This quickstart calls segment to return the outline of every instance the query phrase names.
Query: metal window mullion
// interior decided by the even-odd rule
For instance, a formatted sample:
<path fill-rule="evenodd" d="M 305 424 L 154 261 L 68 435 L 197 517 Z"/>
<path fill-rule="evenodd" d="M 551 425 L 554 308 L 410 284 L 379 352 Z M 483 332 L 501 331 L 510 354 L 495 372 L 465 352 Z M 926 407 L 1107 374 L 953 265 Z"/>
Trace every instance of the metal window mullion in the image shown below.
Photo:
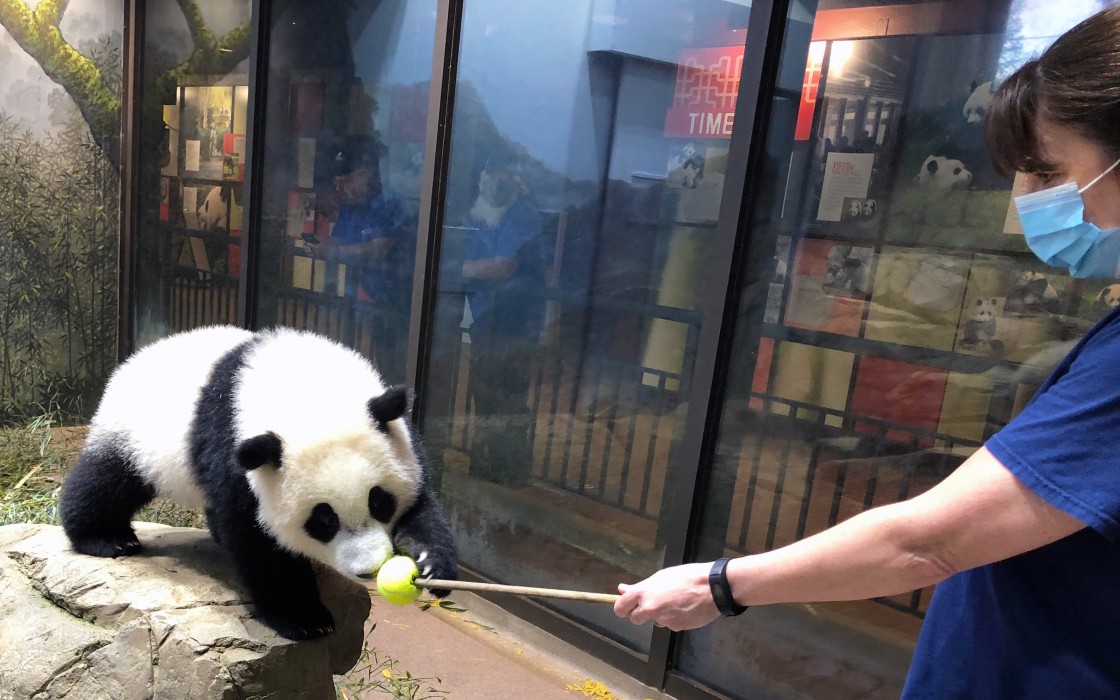
<path fill-rule="evenodd" d="M 241 250 L 236 313 L 236 324 L 242 328 L 255 329 L 258 323 L 258 301 L 260 278 L 260 259 L 262 222 L 264 211 L 263 185 L 265 177 L 266 110 L 272 6 L 271 0 L 252 0 L 250 23 L 251 27 L 247 105 L 247 120 L 246 147 L 248 161 L 242 188 L 242 196 L 244 204 L 243 220 L 245 224 L 240 241 Z"/>
<path fill-rule="evenodd" d="M 118 303 L 117 358 L 121 362 L 130 354 L 134 346 L 135 327 L 133 306 L 136 302 L 135 280 L 136 240 L 140 220 L 138 196 L 141 186 L 140 149 L 136 143 L 141 134 L 142 114 L 142 99 L 143 35 L 146 4 L 141 0 L 128 0 L 124 7 L 123 88 L 120 152 L 121 173 L 120 182 L 121 188 L 120 199 L 121 213 L 118 258 Z"/>
<path fill-rule="evenodd" d="M 418 425 L 423 425 L 427 396 L 427 385 L 434 331 L 442 236 L 450 157 L 451 138 L 464 6 L 464 0 L 438 0 L 423 163 L 422 169 L 417 244 L 409 325 L 408 352 L 406 367 L 406 383 L 414 388 L 416 398 L 413 419 Z"/>
<path fill-rule="evenodd" d="M 757 189 L 751 185 L 763 170 L 768 117 L 777 79 L 790 0 L 757 1 L 751 6 L 736 112 L 737 129 L 733 132 L 729 145 L 728 166 L 707 279 L 723 281 L 706 285 L 701 296 L 702 323 L 688 400 L 690 407 L 675 464 L 680 471 L 674 481 L 679 487 L 670 504 L 664 566 L 684 563 L 697 545 L 703 521 L 701 507 L 712 468 L 733 339 L 735 318 L 738 312 L 739 283 L 747 258 L 747 239 L 740 240 L 739 232 L 744 226 Z M 651 642 L 648 683 L 661 689 L 666 684 L 678 635 L 665 628 L 654 628 Z"/>

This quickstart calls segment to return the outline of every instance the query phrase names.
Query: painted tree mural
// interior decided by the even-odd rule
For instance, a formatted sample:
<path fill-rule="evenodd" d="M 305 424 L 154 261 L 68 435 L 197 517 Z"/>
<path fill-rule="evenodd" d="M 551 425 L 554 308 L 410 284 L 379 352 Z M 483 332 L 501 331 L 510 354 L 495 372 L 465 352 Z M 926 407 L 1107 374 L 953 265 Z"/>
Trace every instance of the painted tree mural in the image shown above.
<path fill-rule="evenodd" d="M 0 49 L 0 73 L 8 84 L 7 94 L 0 93 L 0 426 L 49 410 L 75 419 L 89 414 L 115 361 L 118 308 L 118 264 L 122 77 L 120 0 L 86 0 L 81 18 L 67 11 L 82 4 L 79 0 L 42 0 L 36 4 L 15 0 L 0 0 Z M 191 48 L 169 63 L 167 52 L 159 52 L 160 69 L 145 86 L 142 129 L 162 129 L 162 96 L 188 75 L 220 75 L 230 71 L 248 56 L 249 26 L 248 20 L 219 35 L 209 28 L 197 0 L 167 0 L 167 9 L 180 11 Z M 27 76 L 16 75 L 28 56 L 34 63 Z"/>
<path fill-rule="evenodd" d="M 0 23 L 25 52 L 38 62 L 45 74 L 64 89 L 77 106 L 88 125 L 92 138 L 112 165 L 119 169 L 119 139 L 121 108 L 121 96 L 118 65 L 116 75 L 109 75 L 90 57 L 83 55 L 63 38 L 60 26 L 69 0 L 42 0 L 33 10 L 21 0 L 0 0 Z M 156 86 L 159 93 L 178 83 L 184 75 L 227 73 L 247 57 L 250 32 L 249 23 L 245 22 L 219 38 L 206 26 L 199 3 L 194 0 L 177 0 L 189 29 L 194 49 L 188 59 L 160 76 Z"/>

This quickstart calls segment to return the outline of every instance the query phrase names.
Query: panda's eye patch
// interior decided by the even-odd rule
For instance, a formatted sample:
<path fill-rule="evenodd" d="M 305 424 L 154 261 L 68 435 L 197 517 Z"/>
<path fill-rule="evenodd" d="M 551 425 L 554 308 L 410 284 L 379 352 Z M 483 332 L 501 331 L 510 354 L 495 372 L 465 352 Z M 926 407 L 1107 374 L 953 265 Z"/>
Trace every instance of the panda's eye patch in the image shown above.
<path fill-rule="evenodd" d="M 379 486 L 375 486 L 370 490 L 368 500 L 369 510 L 372 517 L 376 520 L 383 523 L 387 523 L 392 519 L 397 507 L 396 497 Z"/>
<path fill-rule="evenodd" d="M 313 509 L 304 526 L 305 531 L 313 538 L 325 543 L 333 539 L 340 528 L 340 521 L 334 509 L 326 503 L 319 503 Z"/>

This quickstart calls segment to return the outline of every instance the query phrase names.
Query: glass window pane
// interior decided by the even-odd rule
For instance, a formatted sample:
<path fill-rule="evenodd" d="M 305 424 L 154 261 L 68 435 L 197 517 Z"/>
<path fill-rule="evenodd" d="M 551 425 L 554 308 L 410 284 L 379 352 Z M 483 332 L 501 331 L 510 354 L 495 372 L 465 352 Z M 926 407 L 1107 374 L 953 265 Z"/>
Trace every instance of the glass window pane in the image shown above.
<path fill-rule="evenodd" d="M 241 233 L 246 192 L 242 188 L 248 111 L 249 0 L 226 2 L 202 1 L 190 7 L 198 9 L 198 22 L 188 23 L 183 3 L 161 0 L 146 4 L 142 74 L 144 103 L 138 134 L 141 182 L 137 198 L 141 216 L 136 241 L 134 301 L 137 347 L 177 331 L 215 323 L 233 323 L 236 319 Z"/>
<path fill-rule="evenodd" d="M 389 383 L 404 382 L 428 96 L 435 27 L 435 0 L 416 2 L 363 0 L 326 11 L 314 2 L 275 5 L 271 36 L 266 115 L 264 198 L 262 217 L 260 293 L 257 313 L 260 326 L 282 325 L 313 330 L 336 339 L 370 357 Z"/>
<path fill-rule="evenodd" d="M 1098 296 L 1104 283 L 1084 284 L 1038 262 L 1025 245 L 1011 202 L 1013 183 L 996 174 L 985 151 L 982 122 L 993 84 L 1074 24 L 1107 3 L 976 2 L 964 13 L 956 5 L 934 2 L 895 4 L 823 0 L 814 19 L 792 9 L 766 153 L 769 176 L 757 185 L 759 206 L 752 212 L 749 271 L 741 297 L 731 370 L 697 560 L 762 552 L 794 542 L 870 508 L 907 499 L 938 483 L 1016 413 L 1067 349 L 1108 309 Z M 827 698 L 895 698 L 899 694 L 931 591 L 923 590 L 878 600 L 753 608 L 738 624 L 718 624 L 684 635 L 677 660 L 681 672 L 703 684 L 736 696 Z"/>
<path fill-rule="evenodd" d="M 669 531 L 676 451 L 687 414 L 687 398 L 700 328 L 697 297 L 714 237 L 732 133 L 749 8 L 744 3 L 703 0 L 656 2 L 583 0 L 574 2 L 467 0 L 454 113 L 434 342 L 424 431 L 433 461 L 442 467 L 442 493 L 457 531 L 465 564 L 489 577 L 511 583 L 613 592 L 618 581 L 640 579 L 661 566 Z M 651 629 L 619 621 L 607 605 L 548 603 L 564 614 L 642 652 L 648 649 Z"/>

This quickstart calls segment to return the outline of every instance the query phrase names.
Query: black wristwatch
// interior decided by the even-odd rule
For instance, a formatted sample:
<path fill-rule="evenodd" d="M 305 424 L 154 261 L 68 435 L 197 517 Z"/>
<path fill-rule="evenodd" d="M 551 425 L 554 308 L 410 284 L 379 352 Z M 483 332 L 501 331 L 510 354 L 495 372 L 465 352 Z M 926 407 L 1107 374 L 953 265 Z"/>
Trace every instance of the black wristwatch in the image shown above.
<path fill-rule="evenodd" d="M 741 615 L 749 606 L 737 604 L 733 596 L 726 572 L 726 567 L 730 559 L 725 557 L 715 561 L 709 573 L 709 584 L 714 601 L 722 616 L 727 617 Z"/>

